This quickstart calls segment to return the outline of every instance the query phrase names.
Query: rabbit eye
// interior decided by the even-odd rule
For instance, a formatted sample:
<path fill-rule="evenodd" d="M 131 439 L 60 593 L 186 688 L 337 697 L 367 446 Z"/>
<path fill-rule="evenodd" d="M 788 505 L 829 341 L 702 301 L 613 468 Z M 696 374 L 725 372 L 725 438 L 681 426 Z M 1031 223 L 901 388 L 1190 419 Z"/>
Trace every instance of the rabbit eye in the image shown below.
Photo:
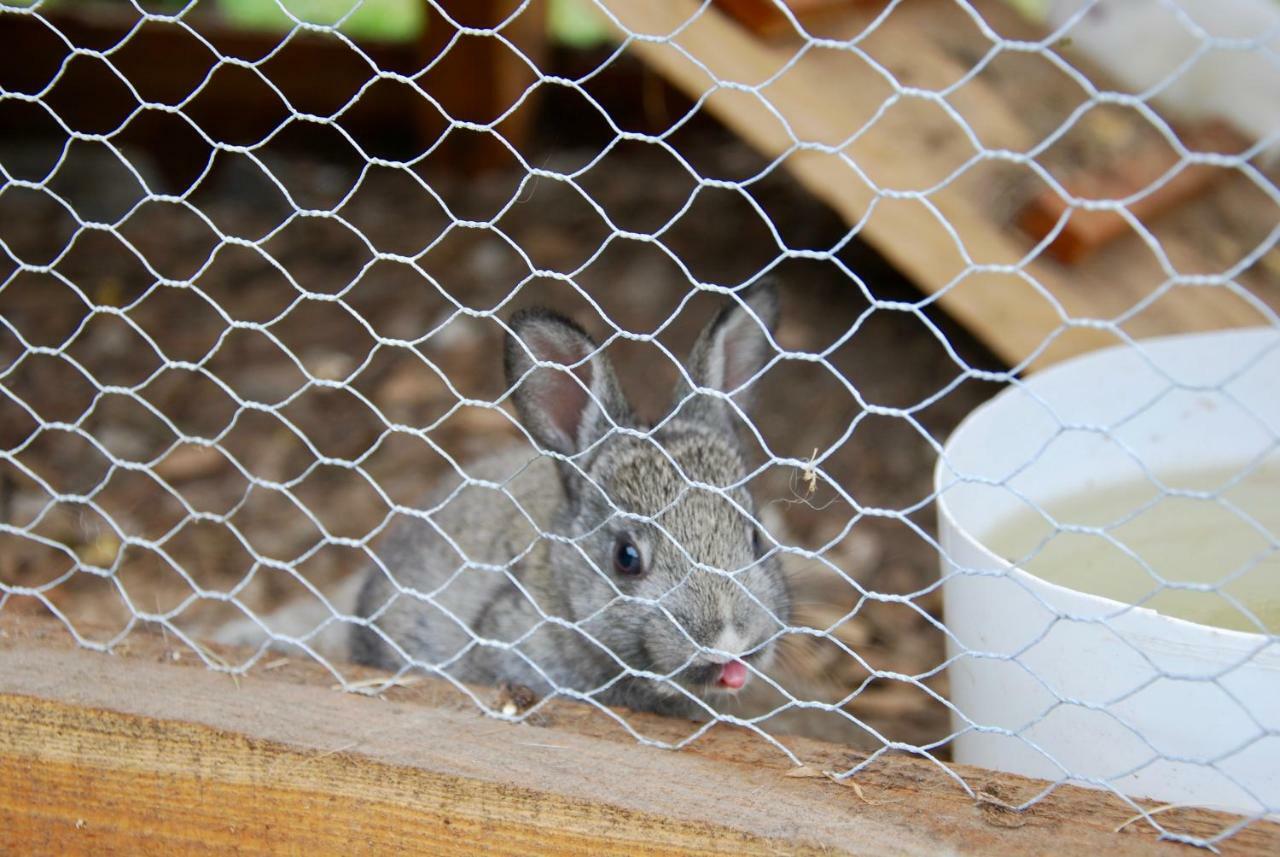
<path fill-rule="evenodd" d="M 752 543 L 754 554 L 755 556 L 759 557 L 763 554 L 761 534 L 759 528 L 753 528 L 752 533 Z"/>
<path fill-rule="evenodd" d="M 636 545 L 629 539 L 624 537 L 619 539 L 615 548 L 614 557 L 614 566 L 618 573 L 630 576 L 637 575 L 643 571 L 642 555 Z"/>

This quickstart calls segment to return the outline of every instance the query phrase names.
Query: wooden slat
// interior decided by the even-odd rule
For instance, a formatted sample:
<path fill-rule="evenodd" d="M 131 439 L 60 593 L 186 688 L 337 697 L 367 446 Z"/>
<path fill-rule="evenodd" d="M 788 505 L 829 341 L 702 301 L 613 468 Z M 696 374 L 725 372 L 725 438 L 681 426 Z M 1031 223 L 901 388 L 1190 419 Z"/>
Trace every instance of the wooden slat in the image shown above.
<path fill-rule="evenodd" d="M 774 35 L 794 29 L 792 23 L 779 7 L 777 0 L 715 0 L 716 5 L 739 22 L 755 32 L 765 35 Z M 859 3 L 877 3 L 881 5 L 887 0 L 783 0 L 793 16 L 802 21 L 823 14 L 839 7 Z"/>
<path fill-rule="evenodd" d="M 1226 177 L 1222 170 L 1202 165 L 1183 168 L 1157 186 L 1165 174 L 1178 168 L 1178 156 L 1161 141 L 1124 154 L 1104 171 L 1085 175 L 1067 185 L 1071 195 L 1084 199 L 1123 199 L 1155 187 L 1127 207 L 1143 223 L 1150 223 L 1202 195 L 1216 182 Z M 1048 254 L 1060 261 L 1073 264 L 1083 260 L 1108 244 L 1132 232 L 1124 217 L 1115 212 L 1098 210 L 1079 210 L 1072 213 L 1047 249 Z M 1035 239 L 1048 237 L 1069 209 L 1067 201 L 1056 191 L 1046 188 L 1019 214 L 1018 225 Z M 1184 135 L 1192 149 L 1229 152 L 1246 150 L 1248 143 L 1223 124 L 1213 123 L 1188 130 Z"/>
<path fill-rule="evenodd" d="M 495 127 L 496 134 L 455 133 L 441 144 L 449 159 L 476 173 L 517 163 L 500 137 L 518 150 L 527 148 L 542 91 L 536 84 L 538 69 L 546 65 L 546 2 L 534 0 L 522 9 L 520 0 L 439 0 L 427 6 L 428 26 L 419 46 L 419 61 L 422 67 L 432 66 L 421 80 L 453 121 L 487 124 L 507 114 L 518 101 L 522 105 Z M 425 138 L 436 136 L 442 119 L 436 106 L 420 98 L 414 114 Z M 441 15 L 441 9 L 459 26 L 487 29 L 498 28 L 514 49 L 492 36 L 464 36 L 455 40 L 456 28 Z"/>
<path fill-rule="evenodd" d="M 904 756 L 888 756 L 857 776 L 857 789 L 818 778 L 795 777 L 783 754 L 752 733 L 719 725 L 683 752 L 641 746 L 612 719 L 584 706 L 556 703 L 519 726 L 486 719 L 462 696 L 434 681 L 392 690 L 384 700 L 337 693 L 327 672 L 310 661 L 269 659 L 255 674 L 235 680 L 204 669 L 190 653 L 157 636 L 134 634 L 112 657 L 75 649 L 60 624 L 0 615 L 0 853 L 117 854 L 147 853 L 730 854 L 1002 854 L 1091 853 L 1164 856 L 1171 847 L 1141 822 L 1122 827 L 1133 810 L 1111 795 L 1063 786 L 1022 814 L 1005 808 L 1042 792 L 1045 783 L 956 765 L 950 774 L 932 762 Z M 1223 854 L 1261 855 L 1280 849 L 1280 826 L 1257 822 L 1221 844 Z M 1159 815 L 1170 829 L 1208 837 L 1232 824 L 1230 815 L 1183 809 Z M 818 769 L 846 767 L 859 757 L 843 747 L 787 738 L 788 747 Z M 676 740 L 697 728 L 690 723 L 627 713 L 631 727 L 656 740 Z M 954 777 L 962 777 L 979 797 L 962 790 Z"/>
<path fill-rule="evenodd" d="M 940 107 L 910 98 L 874 118 L 895 90 L 883 77 L 886 70 L 902 83 L 935 90 L 961 80 L 991 44 L 955 4 L 941 0 L 907 0 L 859 44 L 881 69 L 851 51 L 811 50 L 792 61 L 805 44 L 797 37 L 763 42 L 715 9 L 693 0 L 662 0 L 641 4 L 606 0 L 626 30 L 648 35 L 678 33 L 673 42 L 635 41 L 631 46 L 640 58 L 693 98 L 707 96 L 706 108 L 769 159 L 786 155 L 785 167 L 851 224 L 862 224 L 860 234 L 1009 363 L 1041 367 L 1071 355 L 1118 342 L 1114 333 L 1085 326 L 1064 331 L 1062 318 L 1123 322 L 1128 335 L 1143 336 L 1264 323 L 1265 317 L 1246 302 L 1222 289 L 1175 289 L 1131 320 L 1124 315 L 1149 296 L 1164 279 L 1149 250 L 1134 236 L 1117 252 L 1099 253 L 1092 264 L 1068 270 L 1042 255 L 1022 266 L 1025 275 L 972 272 L 970 263 L 1016 265 L 1028 256 L 1034 244 L 992 205 L 992 174 L 1001 164 L 971 166 L 923 200 L 890 198 L 882 191 L 927 190 L 969 162 L 976 151 L 959 124 Z M 951 105 L 985 146 L 1025 152 L 1038 141 L 1010 104 L 981 81 L 972 81 L 948 97 Z M 861 35 L 876 13 L 852 8 L 825 16 L 820 35 L 844 39 Z M 1037 36 L 997 2 L 973 3 L 995 29 L 1011 39 Z M 1213 269 L 1212 260 L 1197 259 L 1195 246 L 1178 246 L 1183 269 Z M 838 154 L 796 149 L 797 142 L 839 145 L 866 129 Z M 760 86 L 785 67 L 787 71 L 757 93 L 723 88 L 721 82 Z M 1276 220 L 1275 205 L 1262 200 L 1259 212 Z M 1262 289 L 1260 294 L 1280 307 L 1278 290 Z M 1058 88 L 1056 96 L 1076 85 L 1059 74 Z"/>

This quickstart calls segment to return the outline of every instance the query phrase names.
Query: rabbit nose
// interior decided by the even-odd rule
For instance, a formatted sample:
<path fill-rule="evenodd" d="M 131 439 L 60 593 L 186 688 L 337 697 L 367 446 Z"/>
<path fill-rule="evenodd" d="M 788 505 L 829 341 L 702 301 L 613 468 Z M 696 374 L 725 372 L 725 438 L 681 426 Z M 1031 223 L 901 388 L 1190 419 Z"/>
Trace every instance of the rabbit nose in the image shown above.
<path fill-rule="evenodd" d="M 717 683 L 721 686 L 734 690 L 744 687 L 749 675 L 746 665 L 741 660 L 732 660 L 722 666 Z"/>

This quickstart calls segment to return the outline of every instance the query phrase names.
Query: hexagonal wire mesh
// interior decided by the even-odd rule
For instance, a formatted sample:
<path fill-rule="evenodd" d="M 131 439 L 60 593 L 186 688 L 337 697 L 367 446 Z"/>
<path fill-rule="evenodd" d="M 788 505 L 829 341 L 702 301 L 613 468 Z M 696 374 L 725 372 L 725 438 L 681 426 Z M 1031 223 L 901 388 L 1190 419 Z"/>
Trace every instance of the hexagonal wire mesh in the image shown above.
<path fill-rule="evenodd" d="M 1280 9 L 1270 0 L 1021 3 L 1048 18 L 1034 39 L 994 26 L 994 2 L 849 3 L 812 20 L 773 0 L 773 33 L 749 36 L 712 2 L 553 4 L 564 31 L 602 44 L 552 56 L 526 37 L 539 4 L 430 4 L 428 51 L 393 43 L 424 26 L 417 3 L 328 4 L 88 3 L 41 1 L 0 5 L 0 20 L 30 38 L 4 71 L 3 122 L 37 130 L 4 144 L 0 209 L 3 426 L 0 610 L 48 610 L 84 645 L 109 650 L 139 626 L 158 626 L 216 669 L 245 673 L 285 651 L 305 651 L 350 690 L 379 691 L 423 674 L 448 682 L 489 715 L 524 721 L 557 696 L 594 704 L 642 742 L 660 744 L 613 705 L 694 716 L 685 746 L 722 721 L 749 729 L 800 765 L 776 734 L 800 732 L 862 745 L 841 778 L 896 750 L 944 761 L 966 739 L 1013 741 L 1050 785 L 1074 782 L 1139 794 L 1142 773 L 1187 767 L 1225 781 L 1238 820 L 1211 832 L 1181 830 L 1150 803 L 1124 798 L 1163 835 L 1209 845 L 1278 810 L 1275 777 L 1242 773 L 1239 759 L 1275 758 L 1276 542 L 1274 491 L 1280 418 L 1238 386 L 1276 361 L 1274 335 L 1173 363 L 1137 339 L 1153 309 L 1193 291 L 1231 300 L 1238 309 L 1195 326 L 1264 325 L 1274 334 L 1278 192 L 1265 167 L 1280 138 Z M 1000 555 L 1050 581 L 1090 551 L 1113 554 L 1085 589 L 1107 596 L 1127 579 L 1124 603 L 1065 603 L 1003 565 L 984 566 L 964 534 L 939 541 L 936 507 L 1030 508 Z M 1049 257 L 1099 212 L 1143 260 L 1129 265 L 1114 245 L 1097 251 L 1093 269 L 1141 277 L 1126 303 L 1083 312 Z M 1196 443 L 1229 447 L 1230 467 L 1210 473 L 1158 462 L 1139 432 L 1180 419 L 1185 400 L 1238 413 L 1245 428 Z M 1098 379 L 1105 408 L 1080 413 L 1028 370 L 1073 334 L 1100 334 L 1123 349 Z M 1237 630 L 1235 654 L 1207 671 L 1144 650 L 1146 606 Z M 1228 740 L 1206 755 L 1148 729 L 1134 701 L 1155 687 L 1228 712 Z M 950 191 L 971 184 L 1003 233 L 1028 186 L 1049 193 L 1049 225 L 1000 259 Z M 1017 417 L 982 423 L 980 445 L 1006 448 L 998 465 L 942 448 L 961 416 L 1002 387 L 1034 404 Z M 973 590 L 1030 618 L 1010 640 L 941 611 L 941 588 L 959 611 L 967 583 L 1013 580 L 1016 592 Z M 949 667 L 1006 666 L 1035 685 L 1025 706 L 947 688 Z M 1145 205 L 1201 170 L 1229 175 L 1210 209 L 1153 220 Z M 1045 727 L 1066 711 L 1084 744 L 1119 730 L 1127 751 L 1096 766 Z M 1067 167 L 1120 139 L 1140 153 L 1099 184 L 1081 185 Z M 1042 466 L 1082 472 L 1097 457 L 1105 469 L 1075 502 L 1033 487 Z M 1110 681 L 1080 627 L 1134 654 L 1136 681 Z M 508 96 L 486 115 L 472 103 L 500 74 L 446 67 L 456 57 L 517 71 Z M 1230 556 L 1211 572 L 1175 565 L 1188 548 L 1172 531 L 1219 530 L 1200 558 Z M 635 111 L 636 55 L 685 85 L 690 101 L 645 82 L 643 116 Z M 1203 147 L 1193 131 L 1213 116 L 1248 138 L 1227 149 Z M 944 46 L 954 74 L 930 80 L 921 45 Z M 1027 320 L 1007 281 L 1050 308 L 1048 326 Z M 538 702 L 513 710 L 485 686 L 528 686 Z M 742 54 L 715 50 L 700 28 L 733 26 Z M 250 37 L 227 26 L 246 7 L 276 29 Z M 941 302 L 982 332 L 1003 362 L 936 310 Z M 900 283 L 864 237 L 929 289 L 927 297 Z M 778 168 L 788 167 L 846 217 L 840 224 Z M 1230 614 L 1211 618 L 1175 598 L 1211 599 Z M 459 173 L 457 165 L 479 150 L 499 167 Z M 1268 698 L 1239 685 L 1252 669 L 1271 685 Z M 705 119 L 709 111 L 743 134 L 762 156 Z M 161 41 L 188 60 L 153 69 Z M 1006 280 L 1006 290 L 972 295 L 982 277 Z M 420 130 L 392 145 L 411 107 Z M 832 117 L 848 85 L 859 108 Z M 774 131 L 734 125 L 749 110 Z M 1027 125 L 1011 143 L 1009 105 Z M 370 680 L 350 660 L 385 669 Z"/>

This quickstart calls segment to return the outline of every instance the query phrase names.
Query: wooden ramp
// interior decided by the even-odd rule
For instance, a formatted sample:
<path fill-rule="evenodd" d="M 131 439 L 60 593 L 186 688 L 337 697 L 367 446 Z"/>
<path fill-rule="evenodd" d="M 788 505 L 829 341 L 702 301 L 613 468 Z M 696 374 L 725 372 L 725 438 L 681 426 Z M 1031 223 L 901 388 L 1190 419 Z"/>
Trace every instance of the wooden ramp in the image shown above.
<path fill-rule="evenodd" d="M 849 42 L 838 49 L 817 46 L 796 34 L 762 39 L 715 7 L 692 0 L 605 0 L 624 27 L 634 34 L 674 37 L 663 41 L 634 40 L 628 48 L 769 159 L 775 159 L 1011 366 L 1033 369 L 1125 338 L 1276 323 L 1280 300 L 1280 211 L 1272 178 L 1259 184 L 1236 168 L 1221 168 L 1203 192 L 1171 211 L 1143 221 L 1147 237 L 1124 224 L 1121 237 L 1072 266 L 1057 262 L 1016 224 L 1050 186 L 1027 162 L 979 156 L 984 152 L 1035 153 L 1035 161 L 1068 188 L 1088 187 L 1079 172 L 1102 152 L 1127 148 L 1178 163 L 1170 146 L 1133 109 L 1094 108 L 1072 123 L 1067 121 L 1088 97 L 1080 84 L 1037 51 L 999 50 L 983 28 L 1002 39 L 1035 41 L 1043 36 L 997 0 L 973 0 L 982 24 L 950 0 L 905 0 L 872 26 L 885 11 L 876 4 L 857 4 L 804 21 L 813 36 Z M 1094 232 L 1101 214 L 1076 212 Z M 1041 142 L 1064 125 L 1070 128 L 1041 152 Z M 925 96 L 897 96 L 904 87 L 918 88 Z"/>

